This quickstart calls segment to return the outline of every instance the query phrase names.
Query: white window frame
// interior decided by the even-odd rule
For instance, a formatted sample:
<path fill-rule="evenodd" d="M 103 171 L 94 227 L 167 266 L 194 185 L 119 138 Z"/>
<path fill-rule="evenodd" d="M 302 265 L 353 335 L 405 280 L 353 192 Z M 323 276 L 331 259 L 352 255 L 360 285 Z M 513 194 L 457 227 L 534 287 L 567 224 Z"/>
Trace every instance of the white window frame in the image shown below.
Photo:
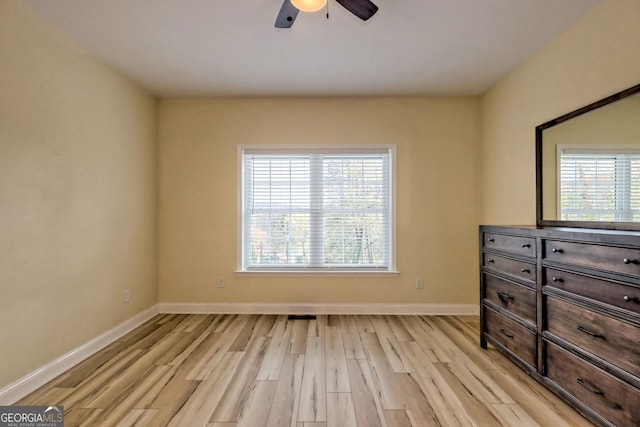
<path fill-rule="evenodd" d="M 298 145 L 283 144 L 279 145 L 238 145 L 238 222 L 237 263 L 236 274 L 278 274 L 293 275 L 297 274 L 310 275 L 316 274 L 321 275 L 333 274 L 364 275 L 378 274 L 382 275 L 393 274 L 399 274 L 397 267 L 396 244 L 396 145 L 392 144 L 338 145 Z M 389 159 L 388 163 L 389 187 L 389 200 L 390 206 L 387 247 L 388 251 L 388 265 L 384 267 L 366 267 L 361 266 L 353 267 L 295 267 L 291 266 L 258 268 L 247 269 L 244 259 L 245 255 L 244 246 L 246 241 L 244 232 L 245 224 L 244 188 L 245 170 L 244 153 L 259 154 L 372 154 L 382 152 L 388 153 Z"/>

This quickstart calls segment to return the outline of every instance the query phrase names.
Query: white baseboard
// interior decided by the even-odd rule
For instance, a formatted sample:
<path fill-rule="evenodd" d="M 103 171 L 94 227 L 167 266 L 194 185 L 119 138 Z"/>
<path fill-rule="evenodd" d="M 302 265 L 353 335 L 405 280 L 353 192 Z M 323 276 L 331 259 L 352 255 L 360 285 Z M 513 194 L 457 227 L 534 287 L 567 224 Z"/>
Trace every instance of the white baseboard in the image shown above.
<path fill-rule="evenodd" d="M 369 304 L 327 303 L 159 303 L 159 313 L 202 314 L 220 314 L 227 313 L 250 314 L 368 314 L 391 315 L 479 315 L 479 305 L 475 304 L 393 304 L 373 303 Z"/>
<path fill-rule="evenodd" d="M 159 305 L 155 305 L 123 322 L 86 343 L 63 355 L 0 390 L 0 405 L 11 405 L 32 392 L 108 345 L 115 341 L 152 318 L 159 313 Z"/>

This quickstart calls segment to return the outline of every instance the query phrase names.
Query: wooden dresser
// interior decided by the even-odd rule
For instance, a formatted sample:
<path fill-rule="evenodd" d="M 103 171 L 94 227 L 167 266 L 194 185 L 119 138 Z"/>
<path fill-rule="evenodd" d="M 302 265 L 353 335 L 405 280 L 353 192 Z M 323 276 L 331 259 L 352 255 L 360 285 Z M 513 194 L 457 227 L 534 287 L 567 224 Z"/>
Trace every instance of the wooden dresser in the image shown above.
<path fill-rule="evenodd" d="M 593 422 L 603 426 L 640 426 L 640 232 L 562 228 L 480 226 L 481 300 L 481 347 L 491 344 Z"/>

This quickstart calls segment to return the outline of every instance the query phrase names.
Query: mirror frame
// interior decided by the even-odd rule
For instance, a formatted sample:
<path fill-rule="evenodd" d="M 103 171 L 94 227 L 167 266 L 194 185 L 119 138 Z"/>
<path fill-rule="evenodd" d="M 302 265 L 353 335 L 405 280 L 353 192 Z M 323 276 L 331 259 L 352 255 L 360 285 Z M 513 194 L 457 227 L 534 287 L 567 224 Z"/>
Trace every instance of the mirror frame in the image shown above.
<path fill-rule="evenodd" d="M 544 130 L 562 123 L 580 115 L 584 114 L 634 95 L 640 93 L 640 84 L 634 86 L 583 107 L 564 115 L 544 123 L 535 127 L 536 153 L 536 222 L 538 227 L 565 227 L 590 228 L 616 230 L 627 230 L 640 231 L 640 222 L 619 222 L 597 221 L 583 221 L 547 220 L 543 219 L 542 156 L 543 134 Z"/>

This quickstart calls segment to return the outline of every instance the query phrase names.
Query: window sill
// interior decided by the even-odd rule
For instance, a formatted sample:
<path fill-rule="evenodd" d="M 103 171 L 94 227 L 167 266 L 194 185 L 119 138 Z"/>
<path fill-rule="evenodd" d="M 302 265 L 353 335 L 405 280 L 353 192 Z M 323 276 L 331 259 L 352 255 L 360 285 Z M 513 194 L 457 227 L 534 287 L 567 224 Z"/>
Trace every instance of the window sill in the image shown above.
<path fill-rule="evenodd" d="M 400 271 L 378 271 L 356 270 L 324 271 L 296 270 L 252 270 L 250 271 L 235 271 L 234 274 L 238 276 L 320 276 L 325 277 L 329 276 L 338 277 L 361 277 L 384 276 L 400 276 Z"/>

